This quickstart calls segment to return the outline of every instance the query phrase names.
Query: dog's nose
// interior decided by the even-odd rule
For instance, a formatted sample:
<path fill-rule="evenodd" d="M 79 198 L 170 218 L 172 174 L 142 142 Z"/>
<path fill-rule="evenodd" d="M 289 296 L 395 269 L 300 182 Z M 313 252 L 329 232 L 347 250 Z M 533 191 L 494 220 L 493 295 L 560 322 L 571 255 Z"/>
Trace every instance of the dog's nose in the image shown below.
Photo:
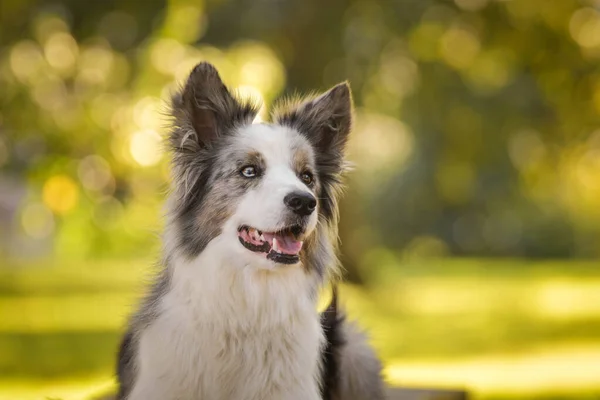
<path fill-rule="evenodd" d="M 312 194 L 305 192 L 292 192 L 284 197 L 284 202 L 288 208 L 298 215 L 303 216 L 307 216 L 311 214 L 316 208 L 317 202 L 315 198 Z"/>

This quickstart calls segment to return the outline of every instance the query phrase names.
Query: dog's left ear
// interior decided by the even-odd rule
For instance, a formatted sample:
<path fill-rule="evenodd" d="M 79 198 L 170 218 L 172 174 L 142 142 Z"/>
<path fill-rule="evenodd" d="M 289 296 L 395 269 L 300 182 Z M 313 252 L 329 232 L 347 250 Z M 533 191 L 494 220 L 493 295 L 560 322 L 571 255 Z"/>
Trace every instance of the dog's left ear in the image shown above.
<path fill-rule="evenodd" d="M 344 82 L 339 84 L 322 94 L 310 100 L 305 101 L 294 107 L 289 108 L 275 115 L 276 122 L 293 127 L 308 138 L 315 147 L 319 153 L 332 156 L 333 160 L 340 162 L 339 168 L 341 169 L 346 145 L 352 124 L 352 100 L 351 91 L 348 83 Z"/>
<path fill-rule="evenodd" d="M 175 128 L 171 135 L 171 146 L 175 151 L 192 153 L 211 146 L 215 140 L 228 133 L 237 125 L 250 124 L 258 112 L 259 105 L 251 99 L 245 101 L 239 99 L 225 86 L 216 68 L 211 63 L 201 62 L 191 72 L 183 89 L 173 97 L 172 108 L 175 119 Z"/>

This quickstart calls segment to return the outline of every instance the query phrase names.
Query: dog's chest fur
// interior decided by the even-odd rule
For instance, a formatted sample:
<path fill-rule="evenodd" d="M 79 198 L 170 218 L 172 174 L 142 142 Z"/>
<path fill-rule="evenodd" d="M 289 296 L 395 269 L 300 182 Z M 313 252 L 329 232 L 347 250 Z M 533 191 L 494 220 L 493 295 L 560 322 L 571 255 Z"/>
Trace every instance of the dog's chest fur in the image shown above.
<path fill-rule="evenodd" d="M 182 263 L 173 268 L 170 289 L 157 305 L 157 316 L 139 338 L 138 381 L 131 395 L 131 400 L 160 398 L 195 399 L 319 399 L 319 366 L 320 352 L 323 341 L 321 327 L 314 302 L 308 294 L 310 289 L 310 277 L 300 268 L 290 268 L 282 273 L 235 267 L 222 262 L 208 264 L 207 257 L 202 257 L 202 273 L 195 263 Z"/>

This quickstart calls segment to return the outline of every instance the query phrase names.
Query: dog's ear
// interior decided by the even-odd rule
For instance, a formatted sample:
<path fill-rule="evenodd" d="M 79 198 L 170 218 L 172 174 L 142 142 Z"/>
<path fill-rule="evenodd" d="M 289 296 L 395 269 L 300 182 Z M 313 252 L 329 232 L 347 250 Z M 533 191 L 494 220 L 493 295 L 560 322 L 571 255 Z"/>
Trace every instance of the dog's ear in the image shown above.
<path fill-rule="evenodd" d="M 274 118 L 278 123 L 291 126 L 307 137 L 319 152 L 331 156 L 335 159 L 343 160 L 346 145 L 352 124 L 352 100 L 351 91 L 348 83 L 344 82 L 339 84 L 322 94 L 309 100 L 305 100 L 296 106 L 284 105 L 284 109 L 276 113 Z"/>
<path fill-rule="evenodd" d="M 259 106 L 250 102 L 242 102 L 235 98 L 222 81 L 215 67 L 210 63 L 202 62 L 192 70 L 183 89 L 173 97 L 172 108 L 175 119 L 175 127 L 170 138 L 171 145 L 174 150 L 186 151 L 194 151 L 209 147 L 215 139 L 225 134 L 238 124 L 251 123 L 258 111 Z"/>

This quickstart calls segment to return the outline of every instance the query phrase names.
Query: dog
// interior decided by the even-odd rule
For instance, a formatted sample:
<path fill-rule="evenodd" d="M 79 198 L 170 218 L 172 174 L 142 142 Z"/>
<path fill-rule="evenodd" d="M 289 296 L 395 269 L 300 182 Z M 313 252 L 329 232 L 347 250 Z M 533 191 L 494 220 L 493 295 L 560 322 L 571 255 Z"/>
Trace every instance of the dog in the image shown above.
<path fill-rule="evenodd" d="M 241 99 L 224 85 L 214 65 L 198 63 L 172 101 L 173 124 L 167 142 L 172 158 L 172 187 L 166 203 L 167 217 L 160 274 L 131 320 L 118 352 L 118 400 L 145 400 L 246 399 L 250 400 L 383 399 L 381 364 L 366 341 L 364 334 L 338 310 L 336 292 L 324 313 L 317 313 L 318 291 L 338 276 L 336 252 L 338 213 L 337 204 L 346 167 L 345 150 L 352 123 L 352 97 L 348 83 L 342 83 L 317 96 L 280 102 L 272 114 L 272 123 L 253 123 L 260 107 L 255 101 Z"/>

